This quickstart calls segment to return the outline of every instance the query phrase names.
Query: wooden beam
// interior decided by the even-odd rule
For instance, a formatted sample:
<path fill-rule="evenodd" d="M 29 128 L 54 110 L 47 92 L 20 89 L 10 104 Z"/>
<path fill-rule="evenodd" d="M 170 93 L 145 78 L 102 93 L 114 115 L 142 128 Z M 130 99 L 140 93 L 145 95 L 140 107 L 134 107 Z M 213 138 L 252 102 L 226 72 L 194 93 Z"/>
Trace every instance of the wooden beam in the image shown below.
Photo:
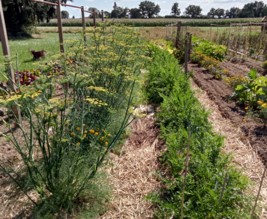
<path fill-rule="evenodd" d="M 10 62 L 10 52 L 9 47 L 7 34 L 4 16 L 3 12 L 2 1 L 3 0 L 0 0 L 0 37 L 2 46 L 3 54 L 3 55 L 7 57 L 6 70 L 7 70 L 8 78 L 8 85 L 11 91 L 16 92 L 17 88 L 15 81 L 14 71 Z M 12 107 L 11 105 L 11 110 L 12 110 L 16 120 L 15 123 L 15 127 L 17 127 L 20 123 L 21 125 L 21 114 L 20 109 L 17 105 L 13 105 Z"/>
<path fill-rule="evenodd" d="M 5 22 L 2 5 L 2 0 L 0 0 L 0 37 L 2 46 L 3 54 L 3 55 L 7 57 L 8 61 L 9 62 L 10 56 L 10 52 L 8 42 L 7 32 L 6 29 Z M 15 78 L 14 74 L 13 69 L 10 63 L 8 63 L 7 64 L 8 80 L 8 84 L 11 90 L 14 91 L 16 90 L 15 82 Z"/>
<path fill-rule="evenodd" d="M 44 3 L 45 4 L 57 6 L 59 4 L 55 3 L 42 0 L 32 0 L 33 2 Z"/>
<path fill-rule="evenodd" d="M 82 21 L 83 32 L 84 44 L 86 41 L 86 35 L 85 31 L 86 29 L 85 17 L 84 12 L 84 8 L 82 5 L 81 9 Z"/>
<path fill-rule="evenodd" d="M 63 53 L 64 53 L 64 46 L 63 33 L 62 22 L 61 7 L 61 0 L 58 0 L 57 11 L 57 18 L 58 30 L 59 36 L 60 48 L 60 52 Z"/>

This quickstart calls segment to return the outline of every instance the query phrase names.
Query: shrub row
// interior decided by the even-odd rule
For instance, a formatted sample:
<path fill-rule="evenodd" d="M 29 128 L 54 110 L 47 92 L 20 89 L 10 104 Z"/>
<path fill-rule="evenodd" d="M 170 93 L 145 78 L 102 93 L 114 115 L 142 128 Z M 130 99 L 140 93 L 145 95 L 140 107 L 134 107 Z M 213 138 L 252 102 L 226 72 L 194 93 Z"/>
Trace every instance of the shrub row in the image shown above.
<path fill-rule="evenodd" d="M 160 159 L 162 167 L 159 176 L 163 185 L 160 191 L 153 193 L 149 197 L 157 208 L 154 218 L 249 218 L 249 211 L 248 200 L 244 194 L 248 182 L 231 164 L 231 159 L 226 155 L 221 152 L 223 145 L 223 138 L 213 132 L 212 128 L 208 121 L 208 114 L 196 99 L 190 87 L 189 77 L 183 73 L 176 60 L 172 55 L 165 51 L 153 46 L 150 48 L 151 60 L 148 66 L 148 71 L 145 87 L 145 91 L 149 101 L 156 104 L 160 104 L 160 110 L 158 114 L 158 118 L 160 125 L 162 138 L 165 140 L 167 149 L 163 154 Z"/>

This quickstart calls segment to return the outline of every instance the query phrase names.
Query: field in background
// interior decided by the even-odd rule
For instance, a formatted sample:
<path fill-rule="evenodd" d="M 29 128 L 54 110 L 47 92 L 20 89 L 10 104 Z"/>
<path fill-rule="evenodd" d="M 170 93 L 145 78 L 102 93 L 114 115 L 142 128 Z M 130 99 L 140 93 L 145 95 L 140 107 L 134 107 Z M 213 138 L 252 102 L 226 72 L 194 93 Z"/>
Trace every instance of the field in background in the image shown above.
<path fill-rule="evenodd" d="M 12 60 L 12 64 L 15 70 L 22 70 L 34 68 L 38 68 L 38 65 L 45 63 L 46 59 L 39 61 L 33 61 L 30 50 L 41 50 L 43 49 L 47 51 L 47 59 L 52 56 L 59 53 L 58 31 L 57 27 L 49 26 L 35 26 L 36 33 L 33 38 L 16 40 L 10 40 L 10 47 Z M 240 26 L 232 27 L 218 27 L 211 25 L 207 27 L 197 27 L 183 26 L 182 31 L 191 33 L 200 37 L 214 41 L 220 41 L 219 37 L 223 34 L 225 37 L 236 36 L 245 36 L 248 40 L 250 35 L 260 34 L 260 27 L 256 26 L 244 27 Z M 151 40 L 162 39 L 174 39 L 176 32 L 176 26 L 168 25 L 169 26 L 134 27 L 137 33 L 140 33 L 141 37 Z M 237 22 L 241 19 L 168 19 L 136 19 L 135 22 L 167 22 L 177 22 L 178 20 L 182 20 L 182 22 L 203 22 L 228 21 Z M 67 45 L 69 40 L 82 39 L 82 28 L 78 26 L 68 26 L 63 27 L 65 44 Z M 1 55 L 0 62 L 0 81 L 4 81 L 3 69 L 4 71 L 4 59 Z M 69 19 L 64 21 L 64 23 L 69 22 L 75 24 L 75 22 L 82 22 L 78 19 Z M 117 22 L 128 21 L 133 21 L 133 19 L 118 19 Z M 257 19 L 242 19 L 243 21 L 247 21 L 251 20 L 255 21 L 259 21 L 258 17 Z M 90 30 L 93 27 L 87 27 L 86 31 Z"/>
<path fill-rule="evenodd" d="M 261 18 L 246 18 L 224 19 L 193 19 L 171 18 L 153 18 L 151 19 L 105 19 L 108 23 L 112 25 L 115 24 L 122 24 L 128 26 L 142 27 L 143 26 L 164 26 L 172 24 L 176 24 L 178 21 L 182 22 L 182 25 L 189 26 L 208 26 L 213 25 L 224 26 L 228 26 L 232 23 L 238 23 L 257 22 L 261 22 Z M 82 26 L 82 20 L 80 19 L 63 19 L 63 25 L 66 26 Z M 52 19 L 49 23 L 43 23 L 37 26 L 56 26 L 57 21 L 56 19 Z M 87 26 L 93 26 L 93 19 L 91 18 L 86 18 L 86 22 Z M 96 23 L 102 23 L 101 19 L 96 19 Z"/>

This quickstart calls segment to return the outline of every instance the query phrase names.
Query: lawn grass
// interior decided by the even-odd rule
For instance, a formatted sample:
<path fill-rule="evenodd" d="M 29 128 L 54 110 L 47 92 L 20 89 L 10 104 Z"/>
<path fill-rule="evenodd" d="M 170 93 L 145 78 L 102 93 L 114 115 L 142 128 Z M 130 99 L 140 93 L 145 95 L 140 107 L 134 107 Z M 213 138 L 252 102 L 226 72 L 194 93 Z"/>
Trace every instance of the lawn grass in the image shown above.
<path fill-rule="evenodd" d="M 19 39 L 11 40 L 9 42 L 10 51 L 11 55 L 11 63 L 14 71 L 21 71 L 35 68 L 34 69 L 38 68 L 46 62 L 52 59 L 54 55 L 59 53 L 59 38 L 57 33 L 40 33 L 42 34 L 36 35 L 32 38 Z M 76 33 L 64 33 L 64 39 L 67 50 L 68 41 L 73 40 L 81 40 L 82 38 L 81 33 L 76 31 Z M 47 53 L 45 59 L 34 61 L 30 50 L 42 50 L 44 49 Z M 0 57 L 0 81 L 5 81 L 5 74 L 4 67 L 5 59 L 1 50 Z"/>

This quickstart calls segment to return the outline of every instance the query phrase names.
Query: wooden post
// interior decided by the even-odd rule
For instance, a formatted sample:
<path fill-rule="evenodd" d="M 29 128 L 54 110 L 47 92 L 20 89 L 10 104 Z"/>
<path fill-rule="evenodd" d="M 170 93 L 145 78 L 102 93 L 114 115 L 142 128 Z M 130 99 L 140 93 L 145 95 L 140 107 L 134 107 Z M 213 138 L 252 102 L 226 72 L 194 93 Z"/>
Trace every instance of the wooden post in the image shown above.
<path fill-rule="evenodd" d="M 104 12 L 105 11 L 101 10 L 101 17 L 103 23 L 104 21 Z"/>
<path fill-rule="evenodd" d="M 93 12 L 93 26 L 96 27 L 96 13 L 94 8 L 92 14 Z"/>
<path fill-rule="evenodd" d="M 82 5 L 81 9 L 82 19 L 83 33 L 84 43 L 86 43 L 86 35 L 85 31 L 86 29 L 85 16 L 84 12 L 84 8 Z"/>
<path fill-rule="evenodd" d="M 7 57 L 6 69 L 8 73 L 8 85 L 11 91 L 16 92 L 16 88 L 14 72 L 12 66 L 10 62 L 10 52 L 8 42 L 7 32 L 6 29 L 4 15 L 3 13 L 2 0 L 0 0 L 0 37 L 2 45 L 3 54 Z M 21 123 L 21 115 L 20 110 L 18 106 L 12 106 L 11 108 L 16 119 L 15 126 L 16 126 Z"/>
<path fill-rule="evenodd" d="M 189 37 L 190 33 L 187 32 L 186 34 L 185 41 L 185 61 L 184 66 L 186 75 L 188 72 L 188 64 L 189 58 L 188 54 L 189 56 L 188 50 L 189 52 Z"/>
<path fill-rule="evenodd" d="M 7 32 L 6 29 L 5 22 L 2 5 L 2 0 L 0 0 L 0 37 L 2 45 L 3 55 L 7 57 L 8 61 L 10 60 L 10 52 L 8 42 Z M 7 67 L 8 77 L 8 84 L 11 90 L 14 91 L 16 90 L 15 83 L 15 78 L 13 69 L 10 63 L 7 63 Z"/>
<path fill-rule="evenodd" d="M 192 48 L 192 35 L 193 34 L 189 33 L 188 47 L 188 61 L 190 61 L 190 57 Z"/>
<path fill-rule="evenodd" d="M 61 9 L 61 0 L 58 0 L 57 11 L 57 16 L 58 28 L 59 36 L 60 48 L 60 52 L 63 53 L 64 53 L 64 49 L 63 34 L 62 22 Z"/>
<path fill-rule="evenodd" d="M 259 198 L 263 183 L 264 178 L 265 178 L 267 167 L 265 166 L 261 179 L 260 184 L 256 198 L 254 205 L 251 212 L 251 218 L 255 217 L 254 216 L 255 210 L 257 206 L 257 203 Z"/>
<path fill-rule="evenodd" d="M 180 20 L 177 24 L 177 31 L 176 35 L 175 48 L 178 49 L 180 45 L 180 41 L 181 31 L 181 24 Z"/>

